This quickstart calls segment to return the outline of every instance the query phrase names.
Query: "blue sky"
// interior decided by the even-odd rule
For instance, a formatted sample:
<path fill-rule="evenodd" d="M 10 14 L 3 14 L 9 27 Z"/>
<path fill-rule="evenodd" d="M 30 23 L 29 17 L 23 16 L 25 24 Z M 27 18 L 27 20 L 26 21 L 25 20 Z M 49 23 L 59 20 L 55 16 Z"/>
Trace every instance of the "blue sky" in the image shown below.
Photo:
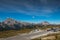
<path fill-rule="evenodd" d="M 39 23 L 45 21 L 49 21 L 47 22 L 53 23 L 60 24 L 60 0 L 0 0 L 0 21 L 2 21 L 9 17 L 19 21 L 28 22 L 35 23 Z"/>

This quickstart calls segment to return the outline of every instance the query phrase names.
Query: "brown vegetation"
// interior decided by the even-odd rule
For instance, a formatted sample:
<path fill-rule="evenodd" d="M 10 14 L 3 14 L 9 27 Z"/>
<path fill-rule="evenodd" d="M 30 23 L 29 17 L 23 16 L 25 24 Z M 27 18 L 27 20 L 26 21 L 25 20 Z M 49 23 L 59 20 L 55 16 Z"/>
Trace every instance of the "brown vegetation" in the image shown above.
<path fill-rule="evenodd" d="M 60 33 L 56 34 L 51 34 L 41 37 L 34 39 L 31 40 L 60 40 Z"/>
<path fill-rule="evenodd" d="M 19 35 L 17 34 L 27 33 L 32 30 L 30 29 L 24 29 L 22 30 L 14 30 L 4 31 L 0 31 L 0 38 L 4 38 L 14 36 Z"/>

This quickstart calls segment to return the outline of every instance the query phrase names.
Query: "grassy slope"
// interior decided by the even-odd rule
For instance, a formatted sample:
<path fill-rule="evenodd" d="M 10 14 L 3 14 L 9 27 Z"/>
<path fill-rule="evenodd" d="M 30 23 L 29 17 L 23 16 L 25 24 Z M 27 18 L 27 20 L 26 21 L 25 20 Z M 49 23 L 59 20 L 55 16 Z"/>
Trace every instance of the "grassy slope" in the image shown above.
<path fill-rule="evenodd" d="M 30 31 L 34 29 L 23 29 L 23 30 L 9 30 L 9 31 L 0 31 L 0 38 L 11 37 L 11 36 L 14 36 L 19 34 L 22 34 L 22 33 L 28 33 Z M 45 29 L 46 30 L 47 28 L 52 28 L 53 26 L 40 27 L 39 29 L 42 29 L 43 30 Z M 57 27 L 60 27 L 60 26 L 57 26 Z M 54 27 L 56 27 L 54 26 Z"/>
<path fill-rule="evenodd" d="M 50 34 L 43 37 L 35 38 L 37 39 L 31 39 L 34 40 L 41 40 L 41 38 L 43 38 L 53 36 L 57 39 L 54 40 L 60 40 L 60 33 L 56 34 Z M 50 40 L 50 39 L 49 38 L 49 40 Z"/>
<path fill-rule="evenodd" d="M 22 30 L 14 30 L 4 31 L 0 31 L 0 38 L 4 38 L 13 36 L 24 33 L 29 33 L 27 32 L 31 31 L 31 29 L 26 29 Z"/>

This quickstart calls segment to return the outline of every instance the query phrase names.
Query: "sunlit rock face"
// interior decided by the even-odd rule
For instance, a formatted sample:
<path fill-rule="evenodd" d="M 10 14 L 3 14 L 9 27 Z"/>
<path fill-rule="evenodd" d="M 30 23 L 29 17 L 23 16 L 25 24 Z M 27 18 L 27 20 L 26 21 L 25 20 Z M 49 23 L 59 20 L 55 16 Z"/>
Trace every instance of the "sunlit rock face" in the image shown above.
<path fill-rule="evenodd" d="M 50 24 L 49 23 L 45 21 L 40 24 L 45 26 Z"/>
<path fill-rule="evenodd" d="M 4 22 L 4 23 L 9 25 L 14 24 L 17 22 L 11 18 L 7 18 Z"/>
<path fill-rule="evenodd" d="M 16 29 L 27 28 L 31 28 L 32 24 L 25 22 L 18 21 L 14 19 L 10 18 L 7 18 L 6 20 L 2 22 L 2 27 L 7 29 L 11 28 L 9 29 Z"/>

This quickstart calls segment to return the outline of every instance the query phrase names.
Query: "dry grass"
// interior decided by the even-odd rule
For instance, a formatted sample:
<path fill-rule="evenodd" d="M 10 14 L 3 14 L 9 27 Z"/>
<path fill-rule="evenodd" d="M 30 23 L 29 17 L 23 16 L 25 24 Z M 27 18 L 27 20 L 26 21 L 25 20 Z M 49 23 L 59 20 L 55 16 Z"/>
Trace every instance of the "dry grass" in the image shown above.
<path fill-rule="evenodd" d="M 0 38 L 4 38 L 13 36 L 24 33 L 29 33 L 27 32 L 31 31 L 31 29 L 26 29 L 22 30 L 15 30 L 3 31 L 0 32 Z"/>
<path fill-rule="evenodd" d="M 58 34 L 51 34 L 41 37 L 33 39 L 31 40 L 43 40 L 43 39 L 46 40 L 53 40 L 53 36 L 54 38 L 54 40 L 60 40 L 60 33 L 56 33 Z M 44 38 L 45 38 L 46 39 L 44 39 Z M 47 38 L 48 38 L 49 39 L 47 39 Z"/>

